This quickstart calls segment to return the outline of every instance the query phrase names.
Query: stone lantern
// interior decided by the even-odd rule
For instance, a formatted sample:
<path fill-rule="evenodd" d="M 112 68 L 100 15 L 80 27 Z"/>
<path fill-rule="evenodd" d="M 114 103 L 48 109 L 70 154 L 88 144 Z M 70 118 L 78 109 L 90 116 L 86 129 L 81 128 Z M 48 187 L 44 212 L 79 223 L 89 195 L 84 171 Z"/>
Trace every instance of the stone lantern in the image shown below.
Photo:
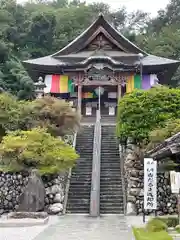
<path fill-rule="evenodd" d="M 38 82 L 35 82 L 34 84 L 35 88 L 36 98 L 42 98 L 43 94 L 44 94 L 44 90 L 46 86 L 44 82 L 43 83 L 43 78 L 41 77 L 39 77 Z"/>

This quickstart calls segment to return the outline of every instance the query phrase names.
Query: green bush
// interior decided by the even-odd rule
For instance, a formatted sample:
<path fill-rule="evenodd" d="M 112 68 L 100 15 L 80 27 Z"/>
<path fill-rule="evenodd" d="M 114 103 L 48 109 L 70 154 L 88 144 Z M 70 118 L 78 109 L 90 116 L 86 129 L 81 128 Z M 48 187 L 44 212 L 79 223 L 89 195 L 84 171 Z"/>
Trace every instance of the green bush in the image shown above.
<path fill-rule="evenodd" d="M 162 221 L 169 227 L 175 227 L 179 224 L 179 220 L 178 217 L 174 216 L 175 217 L 171 216 L 169 217 L 165 217 L 161 216 L 163 217 L 159 217 L 155 218 L 158 219 Z"/>
<path fill-rule="evenodd" d="M 154 232 L 149 232 L 142 228 L 133 228 L 133 232 L 136 240 L 173 240 L 173 239 L 166 231 Z"/>
<path fill-rule="evenodd" d="M 132 138 L 138 141 L 138 142 L 142 142 L 145 138 L 148 140 L 150 131 L 154 130 L 156 128 L 160 127 L 164 127 L 165 123 L 170 119 L 176 119 L 180 118 L 180 89 L 170 89 L 166 87 L 159 88 L 153 88 L 147 91 L 141 90 L 134 90 L 131 94 L 127 94 L 119 101 L 118 105 L 117 122 L 117 126 L 116 130 L 118 138 L 123 141 L 127 138 L 127 136 Z"/>
<path fill-rule="evenodd" d="M 159 219 L 155 218 L 154 218 L 150 220 L 149 220 L 147 224 L 146 223 L 146 227 L 147 231 L 152 232 L 154 232 L 167 231 L 168 227 L 167 224 Z"/>
<path fill-rule="evenodd" d="M 78 157 L 74 149 L 62 141 L 61 139 L 51 136 L 45 129 L 37 128 L 30 131 L 17 131 L 11 132 L 6 136 L 4 137 L 0 146 L 0 170 L 5 171 L 11 171 L 15 172 L 24 170 L 27 171 L 33 168 L 39 170 L 40 174 L 54 174 L 68 169 L 72 167 L 75 163 L 75 161 Z"/>
<path fill-rule="evenodd" d="M 180 233 L 180 225 L 177 225 L 175 228 L 176 232 L 179 233 Z"/>
<path fill-rule="evenodd" d="M 149 135 L 149 143 L 147 147 L 147 150 L 149 150 L 155 147 L 166 139 L 174 135 L 179 132 L 180 132 L 180 119 L 176 119 L 174 120 L 169 120 L 165 123 L 164 127 L 157 128 L 150 132 Z"/>

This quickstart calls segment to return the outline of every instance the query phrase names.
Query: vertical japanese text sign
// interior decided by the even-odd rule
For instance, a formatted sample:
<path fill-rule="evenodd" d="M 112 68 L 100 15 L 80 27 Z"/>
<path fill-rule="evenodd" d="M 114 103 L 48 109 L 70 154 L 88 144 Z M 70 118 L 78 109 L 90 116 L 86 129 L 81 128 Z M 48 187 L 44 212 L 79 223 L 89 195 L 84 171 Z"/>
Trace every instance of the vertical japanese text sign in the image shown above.
<path fill-rule="evenodd" d="M 147 210 L 156 210 L 157 208 L 157 162 L 155 161 L 151 158 L 145 158 L 144 161 L 144 209 Z"/>

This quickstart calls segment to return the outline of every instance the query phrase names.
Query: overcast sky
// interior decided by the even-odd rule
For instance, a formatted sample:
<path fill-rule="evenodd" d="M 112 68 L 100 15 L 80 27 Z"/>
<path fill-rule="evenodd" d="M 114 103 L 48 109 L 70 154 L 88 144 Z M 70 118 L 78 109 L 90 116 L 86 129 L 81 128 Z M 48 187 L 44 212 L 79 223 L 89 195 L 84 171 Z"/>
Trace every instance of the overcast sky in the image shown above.
<path fill-rule="evenodd" d="M 111 7 L 113 9 L 117 9 L 123 6 L 123 5 L 127 7 L 128 11 L 134 11 L 138 9 L 143 10 L 143 11 L 151 13 L 152 16 L 156 16 L 158 10 L 166 7 L 170 0 L 87 0 L 85 1 L 89 3 L 96 2 L 101 2 L 108 3 Z M 24 2 L 27 0 L 18 0 L 18 2 Z"/>
<path fill-rule="evenodd" d="M 102 2 L 102 1 L 109 4 L 113 9 L 115 9 L 119 8 L 124 5 L 125 6 L 126 6 L 129 11 L 134 11 L 138 9 L 140 9 L 146 12 L 148 12 L 152 14 L 154 16 L 156 15 L 158 10 L 162 8 L 165 8 L 166 6 L 170 1 L 171 0 L 101 0 L 97 0 L 94 2 Z M 91 3 L 95 1 L 91 0 L 87 0 L 86 2 L 87 2 Z"/>

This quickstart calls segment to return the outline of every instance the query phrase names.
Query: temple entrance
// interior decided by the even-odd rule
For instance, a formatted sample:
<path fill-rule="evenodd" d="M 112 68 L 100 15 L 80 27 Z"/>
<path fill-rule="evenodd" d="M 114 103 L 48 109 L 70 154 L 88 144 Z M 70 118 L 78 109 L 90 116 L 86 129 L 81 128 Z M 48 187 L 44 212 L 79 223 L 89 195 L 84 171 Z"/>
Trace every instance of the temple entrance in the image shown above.
<path fill-rule="evenodd" d="M 96 110 L 99 109 L 100 111 L 101 116 L 114 116 L 116 115 L 117 101 L 117 86 L 83 86 L 82 93 L 82 112 L 83 116 L 96 116 Z"/>

